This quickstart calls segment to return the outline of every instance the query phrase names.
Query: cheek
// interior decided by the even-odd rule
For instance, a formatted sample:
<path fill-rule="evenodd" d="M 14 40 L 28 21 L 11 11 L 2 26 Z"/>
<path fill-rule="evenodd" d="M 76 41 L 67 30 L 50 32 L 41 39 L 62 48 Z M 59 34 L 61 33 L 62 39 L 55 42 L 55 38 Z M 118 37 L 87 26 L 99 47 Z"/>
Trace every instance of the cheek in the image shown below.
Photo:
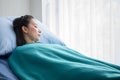
<path fill-rule="evenodd" d="M 31 28 L 30 31 L 31 32 L 33 33 L 37 31 L 33 28 Z"/>
<path fill-rule="evenodd" d="M 37 32 L 37 30 L 33 28 L 31 28 L 30 33 L 30 35 L 34 37 L 38 35 Z"/>

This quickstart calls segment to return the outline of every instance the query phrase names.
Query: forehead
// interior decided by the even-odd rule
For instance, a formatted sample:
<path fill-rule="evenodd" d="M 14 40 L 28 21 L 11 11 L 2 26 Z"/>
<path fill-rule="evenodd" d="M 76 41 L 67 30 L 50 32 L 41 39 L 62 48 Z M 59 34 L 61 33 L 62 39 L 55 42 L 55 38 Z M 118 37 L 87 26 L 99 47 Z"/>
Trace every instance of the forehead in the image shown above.
<path fill-rule="evenodd" d="M 36 19 L 31 19 L 30 22 L 30 24 L 38 25 L 37 24 L 35 20 Z"/>

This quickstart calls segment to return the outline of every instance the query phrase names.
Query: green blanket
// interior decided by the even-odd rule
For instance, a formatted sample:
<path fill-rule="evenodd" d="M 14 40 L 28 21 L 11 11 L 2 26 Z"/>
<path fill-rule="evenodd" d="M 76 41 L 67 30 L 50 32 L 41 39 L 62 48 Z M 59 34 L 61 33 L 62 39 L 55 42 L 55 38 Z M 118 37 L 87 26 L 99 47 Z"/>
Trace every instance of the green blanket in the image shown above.
<path fill-rule="evenodd" d="M 26 44 L 22 46 L 17 47 L 10 56 L 8 61 L 11 68 L 16 75 L 20 80 L 120 80 L 120 66 L 115 65 L 104 62 L 87 57 L 83 55 L 78 52 L 68 48 L 66 46 L 62 46 L 54 44 L 44 44 L 36 43 L 32 43 L 30 44 Z"/>

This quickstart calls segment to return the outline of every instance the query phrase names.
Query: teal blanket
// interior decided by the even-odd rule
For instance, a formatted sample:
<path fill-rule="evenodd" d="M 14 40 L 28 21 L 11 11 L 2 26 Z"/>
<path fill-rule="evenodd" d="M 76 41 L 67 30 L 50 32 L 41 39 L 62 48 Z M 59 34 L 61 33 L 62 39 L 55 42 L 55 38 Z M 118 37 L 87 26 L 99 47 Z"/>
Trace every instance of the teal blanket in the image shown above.
<path fill-rule="evenodd" d="M 16 75 L 20 80 L 120 80 L 120 66 L 115 65 L 104 62 L 94 59 L 87 57 L 83 55 L 78 52 L 71 49 L 65 46 L 62 46 L 54 44 L 44 44 L 36 43 L 32 43 L 30 44 L 26 44 L 22 46 L 17 47 L 10 56 L 8 61 L 11 68 Z"/>

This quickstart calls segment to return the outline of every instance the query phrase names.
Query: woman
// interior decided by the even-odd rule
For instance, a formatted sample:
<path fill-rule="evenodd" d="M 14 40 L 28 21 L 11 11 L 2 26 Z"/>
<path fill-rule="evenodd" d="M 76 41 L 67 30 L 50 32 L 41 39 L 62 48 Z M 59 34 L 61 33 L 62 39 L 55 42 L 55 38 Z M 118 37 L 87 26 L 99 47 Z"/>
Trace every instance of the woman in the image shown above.
<path fill-rule="evenodd" d="M 13 27 L 16 34 L 17 44 L 18 46 L 25 45 L 23 44 L 34 42 L 38 40 L 40 36 L 41 31 L 37 28 L 37 24 L 35 22 L 34 18 L 30 15 L 24 15 L 26 16 L 22 16 L 18 18 L 16 18 L 13 22 Z"/>
<path fill-rule="evenodd" d="M 107 63 L 97 60 L 87 57 L 81 54 L 80 53 L 66 47 L 67 46 L 62 46 L 54 44 L 43 44 L 37 43 L 35 42 L 39 39 L 41 31 L 37 28 L 37 25 L 33 17 L 29 15 L 26 15 L 15 19 L 13 22 L 13 27 L 16 34 L 17 42 L 18 47 L 15 49 L 9 58 L 9 64 L 11 68 L 16 75 L 16 76 L 22 80 L 120 80 L 120 66 L 115 65 Z"/>

